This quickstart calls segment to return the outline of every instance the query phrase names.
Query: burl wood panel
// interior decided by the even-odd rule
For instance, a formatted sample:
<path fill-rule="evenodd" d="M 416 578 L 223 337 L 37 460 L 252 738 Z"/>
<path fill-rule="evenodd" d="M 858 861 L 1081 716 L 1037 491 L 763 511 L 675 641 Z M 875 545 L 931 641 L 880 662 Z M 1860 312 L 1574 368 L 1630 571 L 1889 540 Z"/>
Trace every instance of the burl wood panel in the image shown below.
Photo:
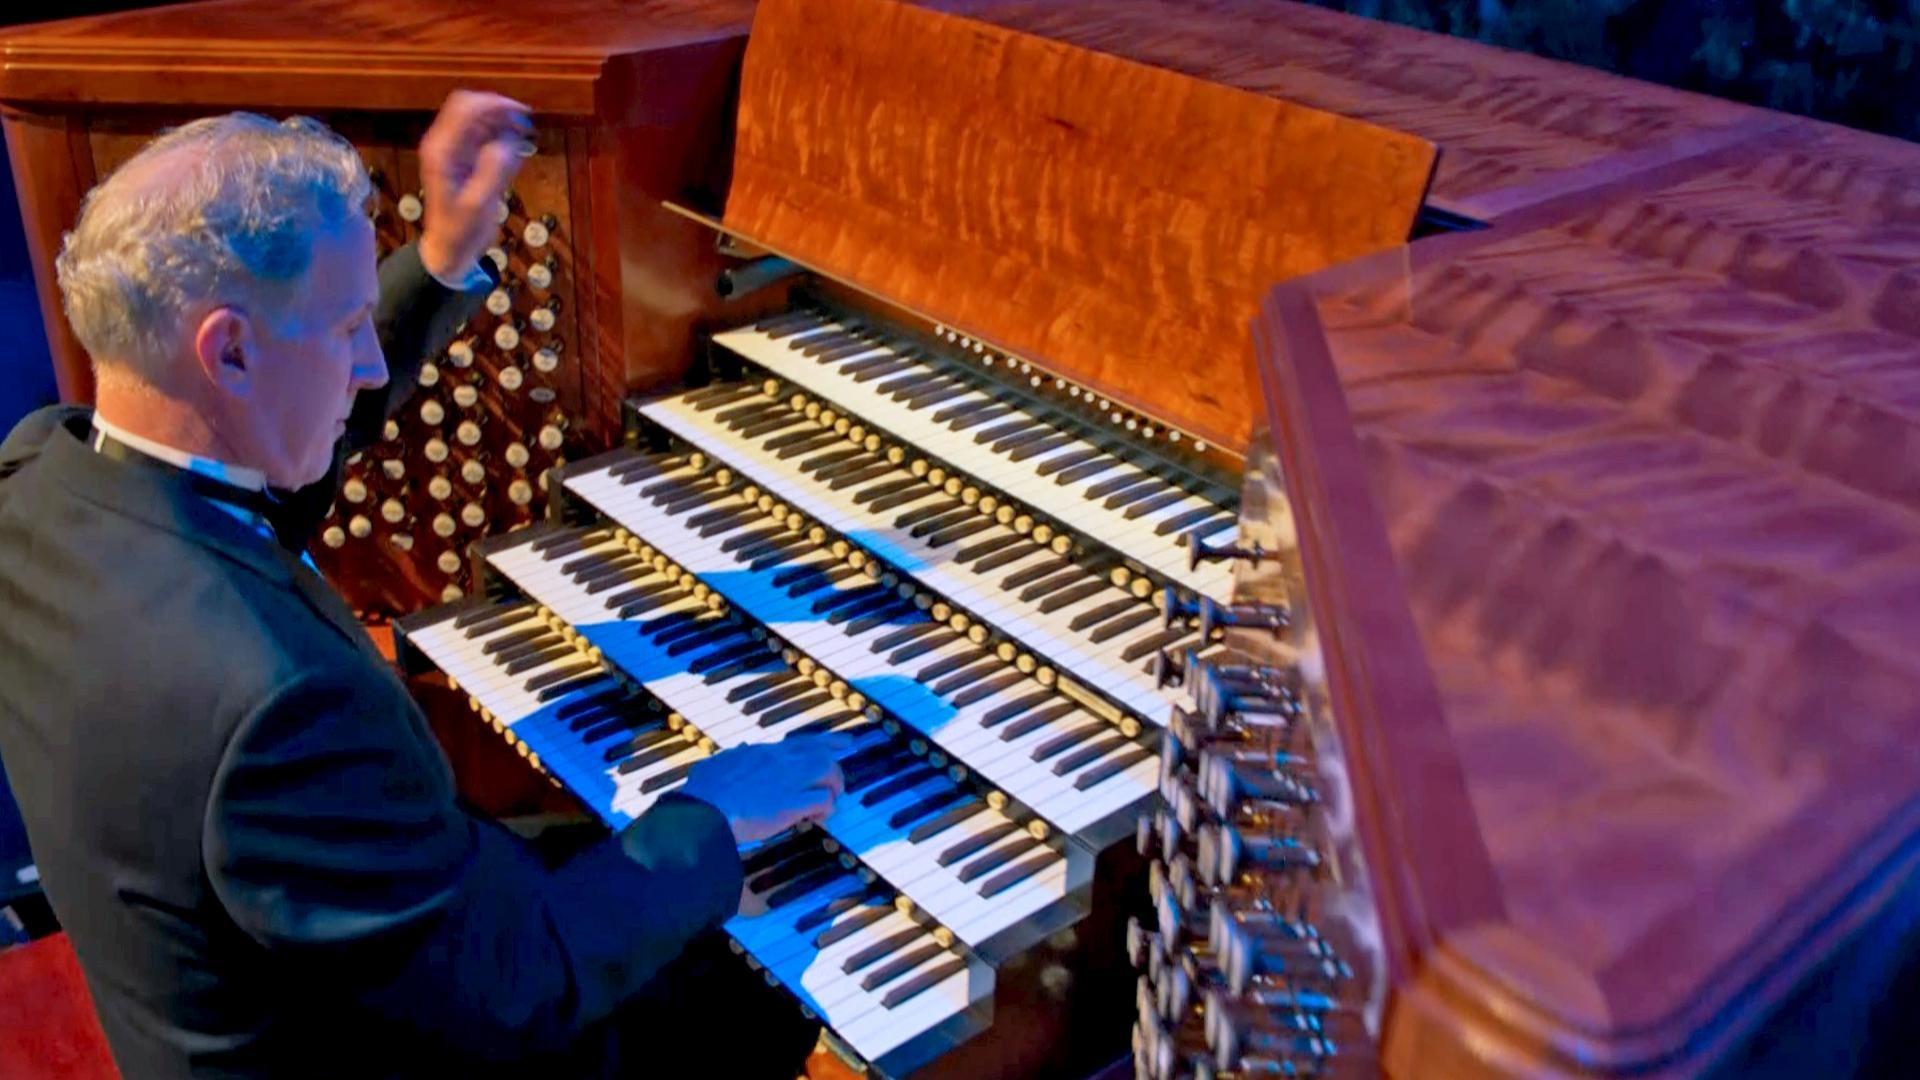
<path fill-rule="evenodd" d="M 266 103 L 289 109 L 432 109 L 458 86 L 484 86 L 521 99 L 544 114 L 591 116 L 603 67 L 610 58 L 740 34 L 752 14 L 752 0 L 554 0 L 536 5 L 471 3 L 460 0 L 306 0 L 296 5 L 263 0 L 216 0 L 23 27 L 0 33 L 0 100 L 83 105 L 188 105 L 216 107 Z"/>
<path fill-rule="evenodd" d="M 1421 139 L 1098 53 L 887 0 L 765 0 L 757 12 L 746 55 L 726 224 L 769 246 L 1028 359 L 1051 366 L 1223 445 L 1242 448 L 1253 423 L 1248 325 L 1264 286 L 1405 240 L 1431 174 L 1434 149 Z"/>
<path fill-rule="evenodd" d="M 1049 0 L 984 0 L 967 10 L 982 20 L 1133 59 L 1417 135 L 1440 145 L 1441 155 L 1431 197 L 1434 202 L 1475 217 L 1493 217 L 1554 176 L 1747 118 L 1759 110 L 1580 67 L 1284 0 L 1103 0 L 1099 3 L 1065 5 Z"/>
<path fill-rule="evenodd" d="M 1370 500 L 1402 581 L 1423 657 L 1429 667 L 1499 885 L 1501 916 L 1446 926 L 1415 984 L 1401 987 L 1388 1039 L 1389 1066 L 1409 1076 L 1465 1070 L 1690 1074 L 1717 1060 L 1865 920 L 1886 915 L 1920 826 L 1920 320 L 1920 148 L 1799 120 L 1648 174 L 1599 185 L 1520 226 L 1424 243 L 1373 268 L 1280 287 L 1263 315 L 1277 384 L 1338 377 L 1353 427 L 1296 425 L 1312 403 L 1282 392 L 1274 404 L 1292 478 L 1318 476 L 1325 462 L 1364 462 L 1364 480 L 1339 497 Z M 1390 793 L 1371 811 L 1425 824 Z M 1393 756 L 1395 715 L 1371 716 Z M 1837 1070 L 1851 1042 L 1832 1039 Z M 1326 500 L 1303 483 L 1295 498 Z"/>

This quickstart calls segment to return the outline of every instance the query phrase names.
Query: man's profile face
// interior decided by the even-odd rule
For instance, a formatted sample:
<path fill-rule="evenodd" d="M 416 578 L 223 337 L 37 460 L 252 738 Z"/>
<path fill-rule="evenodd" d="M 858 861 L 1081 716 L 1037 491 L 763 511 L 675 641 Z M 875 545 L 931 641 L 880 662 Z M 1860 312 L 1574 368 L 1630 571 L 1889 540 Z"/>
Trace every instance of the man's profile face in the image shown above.
<path fill-rule="evenodd" d="M 378 296 L 374 232 L 369 221 L 355 215 L 324 228 L 314 237 L 311 261 L 304 280 L 280 318 L 249 318 L 254 347 L 244 392 L 235 399 L 250 455 L 275 487 L 298 488 L 324 477 L 358 391 L 386 383 L 387 373 L 371 316 Z"/>

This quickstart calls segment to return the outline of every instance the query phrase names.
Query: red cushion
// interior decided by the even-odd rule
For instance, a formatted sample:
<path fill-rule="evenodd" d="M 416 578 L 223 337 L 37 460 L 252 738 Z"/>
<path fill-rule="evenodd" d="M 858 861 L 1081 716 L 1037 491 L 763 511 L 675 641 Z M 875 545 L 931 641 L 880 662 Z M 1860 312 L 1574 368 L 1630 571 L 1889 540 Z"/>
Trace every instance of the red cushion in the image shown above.
<path fill-rule="evenodd" d="M 118 1080 L 118 1075 L 75 955 L 65 935 L 57 934 L 0 952 L 0 1076 L 14 1080 Z"/>

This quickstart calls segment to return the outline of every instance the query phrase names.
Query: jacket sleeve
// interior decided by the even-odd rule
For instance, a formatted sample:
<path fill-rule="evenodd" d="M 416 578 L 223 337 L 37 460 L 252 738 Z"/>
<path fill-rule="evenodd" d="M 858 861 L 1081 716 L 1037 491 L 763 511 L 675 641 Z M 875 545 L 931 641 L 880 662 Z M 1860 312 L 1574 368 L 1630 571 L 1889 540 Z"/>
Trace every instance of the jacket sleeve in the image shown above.
<path fill-rule="evenodd" d="M 380 388 L 361 391 L 349 416 L 346 433 L 335 448 L 332 466 L 322 479 L 296 491 L 279 493 L 280 505 L 273 517 L 276 532 L 287 549 L 298 551 L 306 548 L 338 489 L 344 458 L 377 442 L 387 419 L 404 407 L 417 388 L 420 369 L 428 357 L 441 353 L 484 302 L 484 291 L 460 292 L 441 284 L 424 267 L 414 244 L 394 250 L 379 266 L 380 297 L 375 309 L 375 325 L 389 373 L 388 382 Z M 498 282 L 498 272 L 489 259 L 480 260 L 490 282 Z"/>
<path fill-rule="evenodd" d="M 619 837 L 603 840 L 553 869 L 509 833 L 467 815 L 455 802 L 452 779 L 425 726 L 396 683 L 313 674 L 284 685 L 240 723 L 215 773 L 203 830 L 203 859 L 212 888 L 236 925 L 288 972 L 356 1000 L 377 1015 L 463 1055 L 502 1060 L 563 1050 L 591 1023 L 606 1016 L 697 936 L 734 915 L 743 878 L 730 827 L 719 812 L 697 800 L 669 795 Z"/>

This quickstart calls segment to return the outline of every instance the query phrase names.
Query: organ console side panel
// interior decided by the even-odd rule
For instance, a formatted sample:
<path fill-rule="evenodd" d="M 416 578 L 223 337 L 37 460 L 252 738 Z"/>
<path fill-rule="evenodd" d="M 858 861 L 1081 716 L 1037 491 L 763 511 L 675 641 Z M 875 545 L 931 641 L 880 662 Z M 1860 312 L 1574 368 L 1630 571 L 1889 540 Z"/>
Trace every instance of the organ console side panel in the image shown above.
<path fill-rule="evenodd" d="M 1884 999 L 1901 960 L 1864 960 L 1851 946 L 1865 931 L 1910 935 L 1916 725 L 1920 674 L 1912 658 L 1915 447 L 1913 277 L 1890 247 L 1915 203 L 1913 146 L 1797 119 L 1760 126 L 1649 171 L 1605 179 L 1482 233 L 1444 238 L 1274 289 L 1256 328 L 1274 438 L 1285 471 L 1338 728 L 1355 771 L 1356 819 L 1398 970 L 1389 989 L 1382 1059 L 1391 1075 L 1599 1076 L 1833 1075 L 1858 1067 L 1869 1020 L 1834 1003 L 1817 1020 L 1779 1012 L 1808 988 Z"/>
<path fill-rule="evenodd" d="M 59 297 L 54 264 L 65 230 L 76 217 L 83 197 L 96 180 L 84 127 L 73 116 L 35 113 L 0 106 L 0 124 L 3 128 L 24 225 L 26 242 L 59 392 L 63 401 L 91 400 L 94 379 L 85 355 L 66 320 Z"/>
<path fill-rule="evenodd" d="M 1238 451 L 1253 423 L 1246 327 L 1262 286 L 1400 242 L 1408 236 L 1432 171 L 1435 148 L 1418 138 L 969 20 L 881 0 L 770 0 L 759 7 L 747 49 L 726 224 L 731 229 L 934 319 L 964 327 L 987 344 L 1051 364 L 1137 407 L 1149 405 L 1201 437 Z"/>

